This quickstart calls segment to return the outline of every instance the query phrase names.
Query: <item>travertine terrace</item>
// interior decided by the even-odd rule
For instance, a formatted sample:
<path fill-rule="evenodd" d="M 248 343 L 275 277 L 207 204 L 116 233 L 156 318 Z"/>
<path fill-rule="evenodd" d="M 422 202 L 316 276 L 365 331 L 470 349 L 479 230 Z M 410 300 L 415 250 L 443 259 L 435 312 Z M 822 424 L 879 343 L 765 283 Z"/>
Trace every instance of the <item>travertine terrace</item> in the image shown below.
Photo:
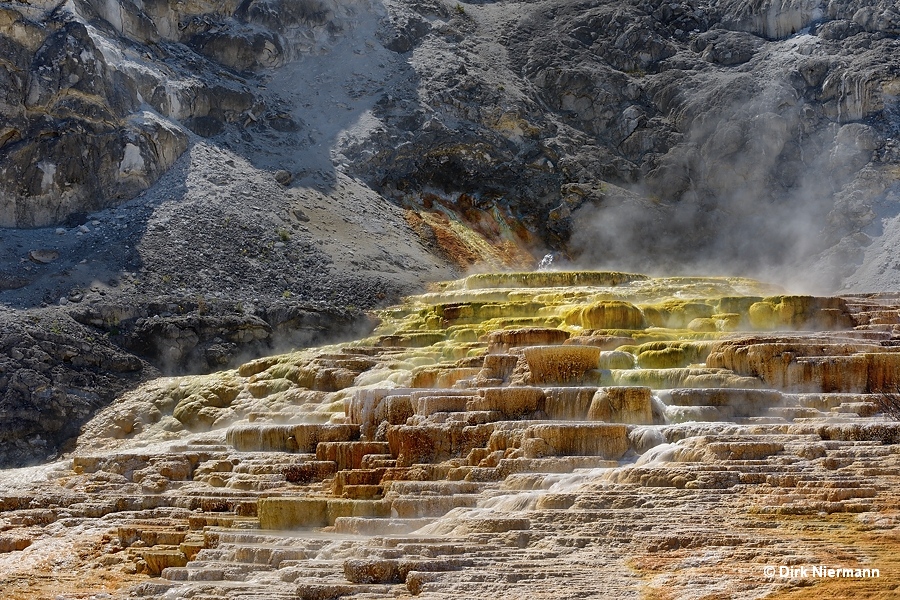
<path fill-rule="evenodd" d="M 384 312 L 373 336 L 357 342 L 254 360 L 235 370 L 204 376 L 156 380 L 126 395 L 87 424 L 71 456 L 55 464 L 3 473 L 0 483 L 0 598 L 68 598 L 109 597 L 232 599 L 428 597 L 432 598 L 676 598 L 847 597 L 896 598 L 899 582 L 897 490 L 900 477 L 900 425 L 881 413 L 900 385 L 900 296 L 795 296 L 746 278 L 658 278 L 615 272 L 536 272 L 475 275 L 442 285 Z M 853 570 L 878 569 L 880 578 L 779 576 L 779 567 L 818 566 Z"/>

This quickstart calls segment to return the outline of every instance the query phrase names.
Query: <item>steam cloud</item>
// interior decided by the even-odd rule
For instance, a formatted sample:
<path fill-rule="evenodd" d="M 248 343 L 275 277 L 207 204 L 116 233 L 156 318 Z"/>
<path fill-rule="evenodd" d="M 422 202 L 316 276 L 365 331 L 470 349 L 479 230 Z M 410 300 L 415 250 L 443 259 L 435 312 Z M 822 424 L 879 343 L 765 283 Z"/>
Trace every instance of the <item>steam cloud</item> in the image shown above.
<path fill-rule="evenodd" d="M 680 141 L 659 158 L 640 183 L 627 189 L 608 186 L 573 213 L 572 254 L 580 267 L 625 269 L 656 274 L 728 274 L 755 277 L 814 292 L 832 291 L 860 258 L 860 251 L 832 252 L 829 266 L 822 253 L 869 224 L 875 217 L 872 208 L 883 188 L 871 185 L 860 172 L 885 144 L 881 131 L 890 131 L 892 119 L 887 109 L 865 123 L 840 123 L 863 115 L 868 92 L 865 86 L 844 86 L 832 106 L 804 97 L 804 83 L 798 83 L 795 56 L 784 56 L 781 64 L 762 71 L 764 77 L 778 72 L 781 78 L 765 83 L 746 73 L 735 76 L 720 73 L 709 76 L 705 92 L 682 91 L 670 116 L 682 133 Z M 832 269 L 809 271 L 815 259 Z"/>

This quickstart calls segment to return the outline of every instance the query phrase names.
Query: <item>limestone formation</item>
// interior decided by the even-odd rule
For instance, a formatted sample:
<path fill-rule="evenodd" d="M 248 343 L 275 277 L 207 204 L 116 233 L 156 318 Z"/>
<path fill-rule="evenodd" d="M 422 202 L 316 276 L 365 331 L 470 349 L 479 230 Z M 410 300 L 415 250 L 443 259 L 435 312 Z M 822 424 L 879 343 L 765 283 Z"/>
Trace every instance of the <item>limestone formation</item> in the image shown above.
<path fill-rule="evenodd" d="M 896 490 L 900 479 L 900 425 L 885 416 L 885 400 L 897 388 L 896 311 L 894 296 L 795 299 L 754 281 L 734 278 L 655 278 L 597 273 L 558 272 L 469 277 L 385 310 L 373 335 L 359 341 L 254 360 L 232 371 L 157 380 L 127 394 L 86 424 L 73 452 L 61 461 L 28 470 L 0 472 L 0 568 L 7 579 L 55 595 L 74 583 L 64 575 L 48 583 L 33 556 L 65 556 L 73 545 L 82 549 L 76 562 L 85 593 L 108 590 L 117 597 L 373 597 L 580 596 L 673 594 L 683 598 L 722 593 L 743 598 L 832 589 L 826 577 L 767 575 L 769 565 L 825 565 L 829 568 L 880 569 L 881 577 L 846 580 L 863 591 L 896 588 Z M 566 317 L 605 302 L 639 312 L 629 328 L 588 329 Z M 721 313 L 735 314 L 736 330 L 684 328 L 697 312 Z M 751 317 L 759 303 L 778 307 L 780 331 Z M 478 293 L 470 303 L 459 297 L 477 292 L 490 293 L 493 308 L 483 313 Z M 476 334 L 473 341 L 455 336 L 461 318 Z M 667 328 L 652 324 L 667 306 Z M 522 301 L 534 311 L 523 329 Z"/>

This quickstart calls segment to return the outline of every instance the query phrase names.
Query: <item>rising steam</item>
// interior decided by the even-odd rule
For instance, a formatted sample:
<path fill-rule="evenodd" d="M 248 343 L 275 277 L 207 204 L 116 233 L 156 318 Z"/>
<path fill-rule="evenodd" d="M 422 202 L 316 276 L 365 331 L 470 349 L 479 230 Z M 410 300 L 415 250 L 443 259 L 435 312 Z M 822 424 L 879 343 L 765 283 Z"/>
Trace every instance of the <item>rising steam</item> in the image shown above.
<path fill-rule="evenodd" d="M 682 91 L 669 115 L 682 135 L 637 184 L 625 189 L 610 185 L 598 190 L 573 215 L 572 250 L 581 267 L 626 269 L 651 273 L 740 274 L 821 292 L 834 289 L 861 258 L 860 252 L 831 252 L 831 264 L 821 256 L 853 233 L 858 233 L 876 217 L 872 208 L 886 189 L 864 169 L 884 145 L 889 110 L 866 123 L 858 122 L 869 99 L 867 89 L 843 86 L 833 107 L 810 98 L 805 81 L 799 81 L 796 50 L 809 35 L 778 43 L 764 58 L 774 64 L 759 77 L 748 73 L 710 74 L 704 91 Z M 810 274 L 810 265 L 818 259 L 821 267 Z M 776 80 L 762 82 L 774 73 L 778 73 Z"/>

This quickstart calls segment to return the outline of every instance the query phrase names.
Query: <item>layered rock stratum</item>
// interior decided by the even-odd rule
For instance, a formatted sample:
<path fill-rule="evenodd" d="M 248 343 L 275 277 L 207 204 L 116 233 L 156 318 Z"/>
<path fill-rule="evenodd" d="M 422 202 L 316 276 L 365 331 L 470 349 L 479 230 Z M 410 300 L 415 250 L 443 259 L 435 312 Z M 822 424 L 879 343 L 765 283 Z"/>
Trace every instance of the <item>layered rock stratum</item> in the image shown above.
<path fill-rule="evenodd" d="M 61 461 L 1 473 L 0 562 L 4 598 L 389 598 L 547 597 L 783 598 L 861 595 L 890 598 L 900 584 L 897 578 L 900 376 L 900 298 L 893 294 L 804 297 L 747 278 L 654 277 L 620 272 L 573 271 L 484 274 L 442 284 L 380 313 L 381 323 L 370 336 L 357 341 L 252 360 L 231 371 L 156 380 L 123 395 L 86 424 L 73 451 Z M 838 569 L 842 577 L 815 576 L 813 568 Z"/>
<path fill-rule="evenodd" d="M 900 14 L 887 0 L 536 1 L 250 0 L 244 1 L 30 0 L 0 6 L 0 467 L 39 465 L 0 473 L 0 596 L 13 598 L 133 596 L 170 598 L 425 597 L 733 597 L 896 594 L 896 425 L 888 418 L 897 396 L 898 226 Z M 541 257 L 555 268 L 626 268 L 658 277 L 595 271 L 478 275 L 421 294 L 423 284 L 479 271 L 532 269 Z M 824 580 L 797 575 L 768 577 L 764 568 L 801 565 L 879 570 L 883 577 Z M 730 273 L 787 284 L 793 295 L 745 278 L 672 277 L 694 273 Z M 412 298 L 374 319 L 370 311 Z"/>

